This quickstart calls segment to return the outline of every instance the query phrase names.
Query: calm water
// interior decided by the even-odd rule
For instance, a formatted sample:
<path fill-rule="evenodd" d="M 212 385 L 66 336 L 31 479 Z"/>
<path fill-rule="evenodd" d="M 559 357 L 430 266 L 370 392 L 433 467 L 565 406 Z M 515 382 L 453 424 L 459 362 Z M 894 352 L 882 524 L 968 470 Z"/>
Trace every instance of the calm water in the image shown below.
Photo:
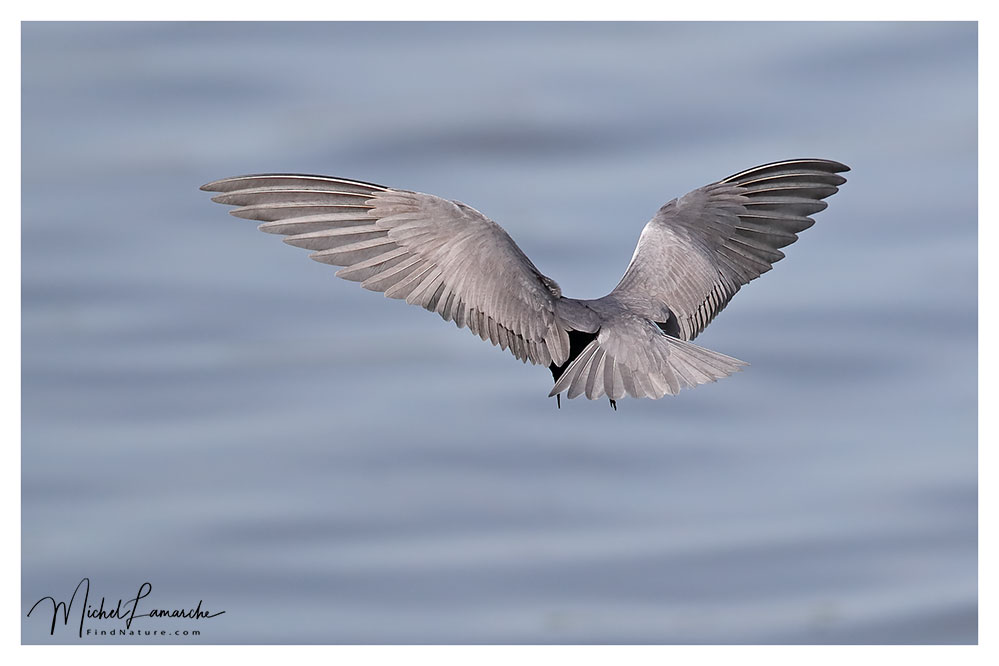
<path fill-rule="evenodd" d="M 22 613 L 45 595 L 66 602 L 82 577 L 91 579 L 90 604 L 108 609 L 152 583 L 140 610 L 202 608 L 226 614 L 205 620 L 136 619 L 133 630 L 201 630 L 200 637 L 158 636 L 141 642 L 274 643 L 414 642 L 965 643 L 977 641 L 977 32 L 974 24 L 30 24 L 23 26 L 23 410 Z M 209 201 L 200 184 L 244 172 L 285 171 L 342 175 L 462 199 L 502 223 L 536 264 L 572 297 L 600 297 L 620 279 L 645 220 L 672 197 L 758 163 L 796 156 L 825 156 L 853 166 L 848 182 L 776 270 L 744 289 L 698 342 L 753 364 L 738 376 L 661 401 L 569 401 L 556 411 L 547 369 L 526 366 L 429 313 L 360 289 Z M 78 642 L 79 597 L 70 624 L 50 636 L 51 602 L 21 622 L 24 643 Z M 84 630 L 119 629 L 116 620 L 88 620 Z M 83 636 L 82 642 L 136 642 L 135 638 Z"/>

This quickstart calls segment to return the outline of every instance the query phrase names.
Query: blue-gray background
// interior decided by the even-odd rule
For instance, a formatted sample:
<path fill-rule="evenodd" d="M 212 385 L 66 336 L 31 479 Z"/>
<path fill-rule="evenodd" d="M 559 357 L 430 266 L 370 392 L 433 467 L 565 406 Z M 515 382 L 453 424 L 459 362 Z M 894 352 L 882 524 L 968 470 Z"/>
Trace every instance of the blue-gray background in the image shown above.
<path fill-rule="evenodd" d="M 973 642 L 977 640 L 977 209 L 977 30 L 975 24 L 28 24 L 23 25 L 23 572 L 23 608 L 48 594 L 66 600 L 84 575 L 92 580 L 91 600 L 130 598 L 144 580 L 154 585 L 143 609 L 203 606 L 226 614 L 198 622 L 137 620 L 134 629 L 201 629 L 200 638 L 162 637 L 148 642 Z M 737 376 L 661 401 L 572 401 L 555 410 L 548 370 L 522 364 L 427 312 L 361 289 L 209 201 L 199 184 L 242 173 L 286 171 L 342 175 L 464 200 L 502 223 L 530 257 L 572 297 L 598 297 L 622 275 L 644 222 L 673 196 L 763 162 L 799 156 L 829 157 L 852 165 L 849 181 L 777 269 L 745 288 L 698 342 L 753 364 Z M 24 642 L 79 642 L 72 629 L 47 635 L 52 611 L 22 621 Z"/>

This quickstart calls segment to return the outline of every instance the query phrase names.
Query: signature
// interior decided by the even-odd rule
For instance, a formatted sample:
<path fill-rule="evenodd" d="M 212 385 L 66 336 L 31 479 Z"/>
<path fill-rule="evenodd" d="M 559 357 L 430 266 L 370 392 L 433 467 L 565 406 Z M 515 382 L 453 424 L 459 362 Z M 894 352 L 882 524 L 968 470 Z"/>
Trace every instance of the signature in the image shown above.
<path fill-rule="evenodd" d="M 148 612 L 140 613 L 140 603 L 150 595 L 153 586 L 148 581 L 141 584 L 136 595 L 128 600 L 119 599 L 114 607 L 110 606 L 111 602 L 102 597 L 98 606 L 89 604 L 90 590 L 90 579 L 85 577 L 78 584 L 68 602 L 58 601 L 52 596 L 45 596 L 38 600 L 26 614 L 29 618 L 39 605 L 47 601 L 51 603 L 52 617 L 50 635 L 54 635 L 60 616 L 65 627 L 69 625 L 78 595 L 82 592 L 82 601 L 76 608 L 79 615 L 78 636 L 83 637 L 84 623 L 86 619 L 96 620 L 119 619 L 124 621 L 126 629 L 130 629 L 133 621 L 137 618 L 147 617 L 154 618 L 182 618 L 199 620 L 216 617 L 226 611 L 211 612 L 202 609 L 203 600 L 199 600 L 196 607 L 188 609 L 161 609 L 151 608 Z"/>

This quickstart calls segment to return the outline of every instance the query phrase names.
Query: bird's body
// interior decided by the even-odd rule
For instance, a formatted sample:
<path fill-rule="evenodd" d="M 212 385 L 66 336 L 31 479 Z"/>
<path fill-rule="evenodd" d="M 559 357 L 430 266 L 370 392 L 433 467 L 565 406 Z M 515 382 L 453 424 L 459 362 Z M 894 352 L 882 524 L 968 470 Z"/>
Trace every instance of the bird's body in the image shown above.
<path fill-rule="evenodd" d="M 628 396 L 657 398 L 732 374 L 746 363 L 690 343 L 742 286 L 771 268 L 783 255 L 779 249 L 797 240 L 797 234 L 815 223 L 809 216 L 825 208 L 823 199 L 835 193 L 849 167 L 829 160 L 799 159 L 760 166 L 691 192 L 664 205 L 644 229 L 624 277 L 611 293 L 593 301 L 566 298 L 555 281 L 542 274 L 499 225 L 465 204 L 430 195 L 340 178 L 286 174 L 245 176 L 212 182 L 201 189 L 220 192 L 213 201 L 240 206 L 231 212 L 236 216 L 263 221 L 260 230 L 286 235 L 285 242 L 314 251 L 312 259 L 342 267 L 336 274 L 370 289 L 421 306 L 509 351 L 523 361 L 550 367 L 555 384 L 549 395 L 617 399 Z"/>

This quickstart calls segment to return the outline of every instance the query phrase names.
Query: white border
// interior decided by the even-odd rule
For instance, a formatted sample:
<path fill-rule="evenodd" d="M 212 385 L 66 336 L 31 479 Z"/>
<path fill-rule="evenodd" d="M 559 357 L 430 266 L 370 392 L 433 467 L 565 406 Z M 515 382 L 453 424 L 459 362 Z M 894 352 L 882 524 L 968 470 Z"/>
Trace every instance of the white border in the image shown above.
<path fill-rule="evenodd" d="M 17 548 L 3 548 L 7 575 L 0 578 L 5 610 L 0 622 L 4 663 L 99 663 L 132 659 L 151 664 L 172 664 L 179 660 L 197 663 L 216 663 L 223 659 L 327 661 L 355 664 L 410 662 L 423 659 L 441 664 L 498 664 L 559 661 L 582 665 L 604 663 L 611 659 L 629 664 L 696 663 L 757 659 L 776 665 L 875 663 L 937 664 L 942 662 L 999 664 L 994 631 L 999 624 L 994 605 L 995 575 L 987 563 L 999 561 L 995 541 L 995 492 L 990 477 L 995 470 L 995 428 L 989 370 L 995 368 L 994 346 L 980 344 L 979 388 L 980 414 L 980 529 L 980 607 L 980 647 L 854 646 L 817 647 L 675 646 L 467 646 L 85 646 L 20 646 L 20 104 L 7 103 L 3 137 L 5 153 L 11 157 L 3 182 L 9 196 L 16 196 L 17 223 L 4 244 L 2 295 L 5 312 L 13 314 L 2 326 L 5 355 L 3 422 L 9 436 L 5 438 L 4 498 L 6 534 L 16 534 Z M 584 6 L 576 3 L 515 0 L 476 8 L 467 3 L 426 0 L 411 3 L 383 0 L 367 3 L 330 1 L 322 3 L 175 2 L 151 5 L 97 0 L 85 3 L 54 1 L 7 9 L 2 34 L 6 89 L 20 97 L 20 20 L 484 20 L 832 20 L 978 20 L 980 53 L 980 118 L 999 118 L 993 96 L 997 32 L 984 2 L 956 1 L 902 6 L 898 3 L 845 1 L 820 3 L 715 0 L 709 3 L 656 3 L 628 0 Z M 979 294 L 980 340 L 997 340 L 994 316 L 988 302 L 996 282 L 991 250 L 997 246 L 990 182 L 994 183 L 994 123 L 980 122 L 980 181 Z"/>

